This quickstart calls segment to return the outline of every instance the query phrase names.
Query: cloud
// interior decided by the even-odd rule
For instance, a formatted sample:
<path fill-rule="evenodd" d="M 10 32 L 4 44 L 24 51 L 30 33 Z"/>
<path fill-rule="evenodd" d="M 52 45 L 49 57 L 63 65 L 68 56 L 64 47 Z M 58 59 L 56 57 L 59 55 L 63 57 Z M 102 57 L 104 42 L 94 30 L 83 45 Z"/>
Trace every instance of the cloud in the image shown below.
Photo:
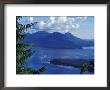
<path fill-rule="evenodd" d="M 58 17 L 57 19 L 57 23 L 60 23 L 58 24 L 62 23 L 66 23 L 67 21 L 67 17 L 65 16 L 61 16 L 63 17 Z"/>
<path fill-rule="evenodd" d="M 39 28 L 41 29 L 45 28 L 46 23 L 44 21 L 40 21 L 38 24 Z"/>
<path fill-rule="evenodd" d="M 75 18 L 78 20 L 83 21 L 87 20 L 87 16 L 79 16 Z"/>
<path fill-rule="evenodd" d="M 31 22 L 33 22 L 34 18 L 32 17 L 30 17 L 29 20 Z"/>
<path fill-rule="evenodd" d="M 55 17 L 52 16 L 49 18 L 51 23 L 55 23 L 56 19 L 55 21 Z"/>
<path fill-rule="evenodd" d="M 76 27 L 77 30 L 80 26 L 77 22 Z"/>
<path fill-rule="evenodd" d="M 53 32 L 58 32 L 62 33 L 71 32 L 74 30 L 76 30 L 80 27 L 80 23 L 87 20 L 87 17 L 84 16 L 80 17 L 82 16 L 74 17 L 60 16 L 52 16 L 50 17 L 45 21 L 42 20 L 38 22 L 38 24 L 36 26 L 37 29 L 36 32 L 38 31 L 45 30 L 48 32 L 52 33 Z M 33 17 L 30 17 L 30 18 L 31 23 L 34 19 Z M 35 30 L 32 30 L 31 33 L 33 32 L 34 34 Z M 30 30 L 29 31 L 30 33 Z"/>

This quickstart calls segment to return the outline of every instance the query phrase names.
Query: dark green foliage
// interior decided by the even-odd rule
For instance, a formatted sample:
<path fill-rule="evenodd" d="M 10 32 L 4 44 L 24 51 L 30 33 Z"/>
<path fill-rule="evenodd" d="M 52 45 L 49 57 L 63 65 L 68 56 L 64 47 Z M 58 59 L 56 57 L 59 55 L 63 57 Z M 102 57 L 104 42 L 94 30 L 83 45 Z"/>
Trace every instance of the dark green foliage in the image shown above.
<path fill-rule="evenodd" d="M 24 65 L 27 59 L 28 58 L 32 55 L 31 46 L 30 44 L 23 44 L 21 41 L 25 39 L 27 37 L 23 34 L 26 29 L 31 27 L 31 26 L 35 24 L 30 23 L 32 24 L 28 24 L 24 25 L 20 24 L 18 20 L 19 20 L 23 17 L 19 16 L 17 16 L 16 19 L 16 73 L 19 74 L 39 74 L 45 70 L 45 67 L 40 68 L 38 71 L 32 68 L 30 68 L 24 67 Z"/>
<path fill-rule="evenodd" d="M 80 71 L 80 74 L 82 74 L 86 71 L 88 70 L 88 64 L 87 63 L 83 64 L 83 65 Z"/>
<path fill-rule="evenodd" d="M 94 67 L 94 61 L 90 61 L 90 65 L 93 65 Z"/>
<path fill-rule="evenodd" d="M 41 67 L 39 70 L 39 72 L 44 72 L 45 71 L 45 67 Z"/>
<path fill-rule="evenodd" d="M 39 74 L 45 71 L 45 66 L 42 67 L 38 70 L 33 72 L 33 74 Z"/>
<path fill-rule="evenodd" d="M 18 69 L 17 74 L 39 74 L 39 72 L 32 68 L 20 67 L 19 68 L 18 66 L 17 71 Z"/>
<path fill-rule="evenodd" d="M 37 24 L 37 22 L 32 23 L 28 24 L 25 26 L 26 30 L 29 28 L 31 28 L 31 26 L 34 26 L 32 25 Z"/>

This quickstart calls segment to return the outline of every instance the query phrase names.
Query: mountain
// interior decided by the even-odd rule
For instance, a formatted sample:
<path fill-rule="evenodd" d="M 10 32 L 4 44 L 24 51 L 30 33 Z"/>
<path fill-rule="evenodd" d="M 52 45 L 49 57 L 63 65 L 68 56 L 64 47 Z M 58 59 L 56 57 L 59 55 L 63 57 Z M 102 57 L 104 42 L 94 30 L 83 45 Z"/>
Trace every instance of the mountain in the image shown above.
<path fill-rule="evenodd" d="M 58 48 L 63 49 L 61 48 L 69 49 L 69 48 L 73 49 L 77 48 L 81 48 L 85 46 L 93 46 L 93 42 L 89 41 L 83 40 L 74 36 L 70 33 L 68 33 L 62 34 L 58 32 L 50 33 L 44 31 L 41 31 L 37 32 L 33 34 L 25 34 L 27 35 L 27 39 L 23 42 L 32 43 L 34 43 L 35 46 L 38 46 L 48 48 Z"/>
<path fill-rule="evenodd" d="M 23 42 L 30 43 L 36 43 L 37 41 L 38 40 L 39 40 L 46 37 L 48 34 L 49 36 L 49 33 L 44 31 L 40 31 L 32 34 L 27 33 L 26 35 L 27 39 Z"/>
<path fill-rule="evenodd" d="M 78 38 L 72 35 L 72 34 L 68 32 L 66 33 L 65 34 L 68 40 L 72 41 L 73 43 L 74 41 L 76 45 L 78 45 L 86 47 L 90 46 L 94 46 L 94 40 L 86 40 Z"/>

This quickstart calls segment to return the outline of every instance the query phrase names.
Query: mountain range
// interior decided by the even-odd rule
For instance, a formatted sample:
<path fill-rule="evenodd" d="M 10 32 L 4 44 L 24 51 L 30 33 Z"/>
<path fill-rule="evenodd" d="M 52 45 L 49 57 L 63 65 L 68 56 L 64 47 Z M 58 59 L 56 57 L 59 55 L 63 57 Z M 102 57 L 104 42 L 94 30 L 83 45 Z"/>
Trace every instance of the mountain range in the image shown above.
<path fill-rule="evenodd" d="M 94 46 L 94 42 L 93 40 L 89 40 L 81 39 L 75 36 L 68 32 L 64 34 L 57 32 L 50 33 L 43 31 L 38 31 L 38 32 L 31 34 L 26 34 L 27 37 L 24 42 L 27 43 L 32 43 L 36 46 L 48 48 L 58 48 L 63 49 L 61 48 L 68 49 L 77 49 L 75 48 L 79 49 L 79 48 L 81 49 L 83 47 L 90 47 Z"/>

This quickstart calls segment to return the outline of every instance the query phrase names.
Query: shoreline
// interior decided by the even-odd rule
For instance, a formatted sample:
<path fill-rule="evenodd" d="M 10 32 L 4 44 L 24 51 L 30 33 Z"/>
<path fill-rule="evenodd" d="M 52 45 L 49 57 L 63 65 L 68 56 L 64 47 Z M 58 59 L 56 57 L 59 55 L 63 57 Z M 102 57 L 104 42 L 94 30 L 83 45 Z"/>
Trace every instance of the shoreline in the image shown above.
<path fill-rule="evenodd" d="M 88 60 L 82 59 L 52 59 L 51 61 L 50 59 L 50 64 L 58 65 L 67 66 L 71 66 L 77 68 L 82 68 L 83 64 L 86 64 L 84 63 L 88 64 L 88 71 L 90 72 L 94 72 L 94 60 L 92 59 Z"/>

